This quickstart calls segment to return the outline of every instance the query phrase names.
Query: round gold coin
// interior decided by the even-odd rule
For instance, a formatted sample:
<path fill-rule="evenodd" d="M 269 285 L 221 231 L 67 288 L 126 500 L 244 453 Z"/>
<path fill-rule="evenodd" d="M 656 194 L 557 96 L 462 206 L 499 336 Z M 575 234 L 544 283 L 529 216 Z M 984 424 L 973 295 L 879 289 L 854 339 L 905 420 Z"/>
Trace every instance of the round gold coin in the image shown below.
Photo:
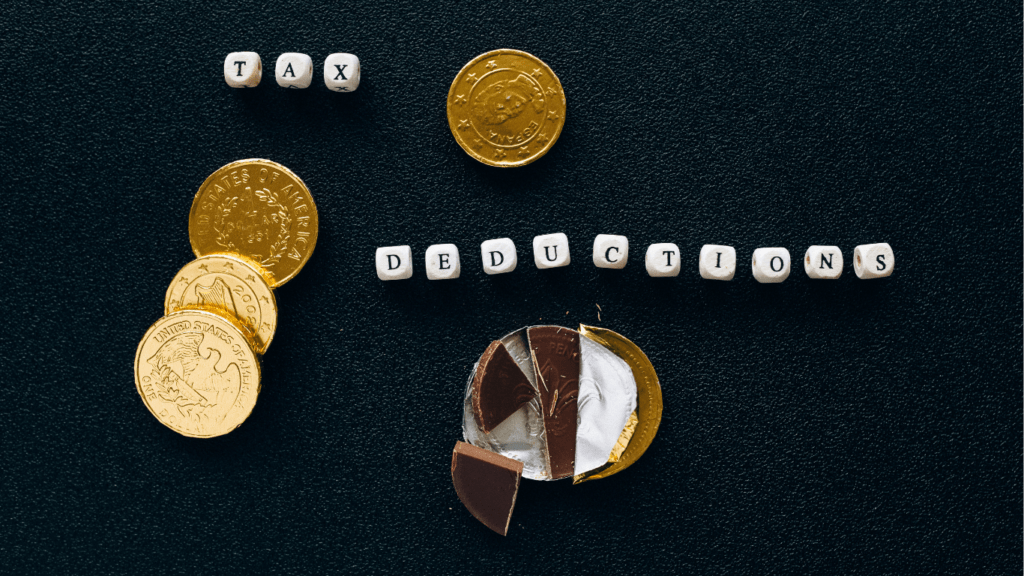
<path fill-rule="evenodd" d="M 556 75 L 544 62 L 532 55 L 518 50 L 502 49 L 482 54 L 466 64 L 452 83 L 447 100 L 447 111 L 449 126 L 459 145 L 472 157 L 485 164 L 498 167 L 516 167 L 528 164 L 543 156 L 557 141 L 565 121 L 566 107 L 564 92 Z"/>
<path fill-rule="evenodd" d="M 203 310 L 184 310 L 162 317 L 145 334 L 137 349 L 134 366 L 136 387 L 147 408 L 162 424 L 185 436 L 204 438 L 226 434 L 240 425 L 254 408 L 260 388 L 260 364 L 241 327 L 227 318 Z"/>
<path fill-rule="evenodd" d="M 223 252 L 240 254 L 254 261 L 266 270 L 271 287 L 280 286 L 295 276 L 308 260 L 315 246 L 318 229 L 317 210 L 309 191 L 301 179 L 285 167 L 269 160 L 249 159 L 234 162 L 219 169 L 209 176 L 196 194 L 189 217 L 189 236 L 194 253 L 199 257 L 213 253 Z"/>
<path fill-rule="evenodd" d="M 265 354 L 275 333 L 278 313 L 275 296 L 258 265 L 241 256 L 229 254 L 213 254 L 195 259 L 180 270 L 168 288 L 165 299 L 165 314 L 186 309 L 205 309 L 235 318 L 247 331 L 257 354 Z"/>

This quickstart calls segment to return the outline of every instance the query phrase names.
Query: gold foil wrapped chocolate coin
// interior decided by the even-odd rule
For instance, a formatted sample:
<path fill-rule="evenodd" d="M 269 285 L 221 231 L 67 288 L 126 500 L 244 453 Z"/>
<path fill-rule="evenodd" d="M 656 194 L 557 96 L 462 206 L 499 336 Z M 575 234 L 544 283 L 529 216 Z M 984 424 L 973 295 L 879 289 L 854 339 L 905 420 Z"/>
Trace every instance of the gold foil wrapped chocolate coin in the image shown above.
<path fill-rule="evenodd" d="M 236 319 L 246 330 L 257 354 L 264 354 L 273 338 L 277 323 L 277 306 L 275 297 L 261 267 L 246 258 L 230 254 L 215 254 L 201 257 L 189 263 L 178 272 L 168 289 L 165 298 L 165 314 L 185 309 L 204 309 Z"/>
<path fill-rule="evenodd" d="M 240 425 L 253 410 L 260 390 L 260 365 L 243 327 L 228 318 L 205 310 L 182 310 L 161 318 L 145 334 L 137 349 L 134 366 L 136 388 L 147 408 L 162 424 L 185 436 L 204 438 L 226 434 Z"/>
<path fill-rule="evenodd" d="M 561 83 L 551 68 L 535 56 L 518 50 L 500 49 L 480 55 L 467 63 L 454 79 L 447 97 L 447 115 L 450 128 L 458 144 L 473 158 L 487 165 L 498 167 L 518 167 L 531 163 L 546 154 L 557 141 L 565 122 L 566 102 Z"/>
<path fill-rule="evenodd" d="M 463 402 L 463 431 L 465 442 L 481 451 L 475 453 L 459 442 L 453 455 L 452 473 L 458 495 L 474 516 L 499 533 L 505 534 L 518 487 L 518 476 L 536 480 L 553 480 L 574 477 L 574 483 L 603 478 L 623 470 L 637 460 L 649 446 L 659 426 L 662 407 L 660 385 L 648 359 L 632 342 L 609 330 L 581 325 L 579 331 L 557 326 L 536 326 L 523 328 L 491 343 L 471 372 Z M 468 463 L 459 470 L 460 459 Z"/>
<path fill-rule="evenodd" d="M 189 216 L 189 237 L 194 252 L 198 258 L 213 253 L 235 253 L 254 261 L 265 270 L 271 287 L 277 287 L 294 277 L 310 258 L 316 244 L 318 229 L 318 212 L 308 189 L 299 177 L 282 165 L 268 160 L 248 159 L 230 163 L 211 174 L 197 192 Z"/>
<path fill-rule="evenodd" d="M 636 461 L 651 442 L 660 420 L 660 388 L 649 362 L 632 342 L 609 330 L 582 326 L 580 331 L 558 326 L 533 326 L 515 331 L 489 345 L 470 375 L 463 407 L 463 433 L 467 443 L 523 462 L 522 476 L 531 480 L 556 480 L 572 477 L 580 481 L 606 477 Z"/>

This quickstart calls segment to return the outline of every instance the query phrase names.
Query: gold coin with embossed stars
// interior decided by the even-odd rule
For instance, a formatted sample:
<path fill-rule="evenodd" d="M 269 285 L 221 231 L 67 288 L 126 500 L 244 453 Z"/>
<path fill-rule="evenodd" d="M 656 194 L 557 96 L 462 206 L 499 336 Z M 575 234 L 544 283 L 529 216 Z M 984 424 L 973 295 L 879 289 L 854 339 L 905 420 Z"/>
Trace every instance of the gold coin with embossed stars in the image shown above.
<path fill-rule="evenodd" d="M 470 156 L 483 163 L 498 167 L 516 167 L 528 164 L 543 156 L 557 141 L 565 121 L 566 107 L 564 92 L 556 75 L 544 62 L 532 55 L 518 50 L 502 49 L 482 54 L 466 64 L 456 77 L 448 93 L 447 110 L 449 126 L 457 142 Z"/>
<path fill-rule="evenodd" d="M 194 253 L 199 257 L 209 254 L 223 252 L 239 254 L 256 262 L 266 271 L 271 287 L 277 287 L 294 277 L 308 260 L 315 246 L 318 229 L 318 214 L 309 190 L 298 176 L 280 164 L 264 159 L 247 159 L 231 163 L 217 170 L 203 183 L 195 197 L 189 217 L 189 236 Z"/>
<path fill-rule="evenodd" d="M 258 359 L 240 325 L 225 317 L 204 310 L 183 310 L 167 315 L 159 320 L 148 330 L 137 348 L 134 366 L 136 388 L 147 408 L 162 424 L 185 436 L 205 438 L 223 435 L 238 427 L 253 411 L 260 389 L 260 367 Z"/>
<path fill-rule="evenodd" d="M 206 309 L 235 319 L 247 330 L 255 351 L 259 354 L 265 353 L 275 333 L 278 314 L 276 300 L 262 269 L 255 263 L 243 257 L 230 254 L 213 254 L 198 258 L 181 269 L 167 290 L 165 300 L 165 315 L 184 309 Z"/>

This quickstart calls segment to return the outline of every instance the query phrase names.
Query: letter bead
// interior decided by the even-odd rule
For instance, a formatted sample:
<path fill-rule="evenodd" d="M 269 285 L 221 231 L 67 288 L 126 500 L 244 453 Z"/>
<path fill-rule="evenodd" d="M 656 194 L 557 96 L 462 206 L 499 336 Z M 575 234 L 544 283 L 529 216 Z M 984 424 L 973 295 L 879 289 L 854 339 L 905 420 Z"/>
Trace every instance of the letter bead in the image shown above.
<path fill-rule="evenodd" d="M 358 88 L 361 74 L 360 61 L 356 55 L 344 53 L 335 53 L 326 57 L 324 65 L 324 82 L 328 89 L 337 92 L 353 92 Z"/>
<path fill-rule="evenodd" d="M 681 269 L 680 258 L 680 252 L 678 246 L 673 243 L 657 243 L 649 246 L 645 259 L 645 263 L 648 274 L 652 277 L 674 277 L 679 275 Z"/>
<path fill-rule="evenodd" d="M 538 269 L 545 269 L 568 266 L 570 262 L 569 246 L 567 236 L 563 233 L 552 234 L 536 236 L 533 240 L 533 247 L 535 264 Z"/>
<path fill-rule="evenodd" d="M 752 257 L 752 269 L 755 279 L 761 283 L 780 283 L 787 279 L 790 273 L 791 265 L 789 252 L 786 248 L 778 247 L 760 248 L 755 250 Z"/>
<path fill-rule="evenodd" d="M 375 257 L 377 274 L 380 280 L 385 281 L 398 280 L 402 280 L 410 278 L 413 272 L 412 259 L 412 254 L 410 246 L 406 245 L 402 246 L 394 246 L 377 248 Z"/>
<path fill-rule="evenodd" d="M 303 89 L 308 88 L 312 80 L 312 72 L 313 68 L 311 59 L 308 55 L 300 53 L 283 53 L 278 57 L 275 70 L 276 74 L 276 80 L 280 87 Z"/>
<path fill-rule="evenodd" d="M 805 253 L 804 258 L 804 269 L 808 277 L 812 279 L 837 279 L 841 276 L 843 271 L 844 261 L 841 251 L 838 246 L 810 246 Z"/>
<path fill-rule="evenodd" d="M 443 280 L 459 278 L 461 270 L 458 248 L 453 244 L 430 245 L 426 251 L 426 273 L 429 280 Z"/>
<path fill-rule="evenodd" d="M 514 271 L 517 265 L 517 255 L 514 243 L 510 238 L 500 238 L 484 241 L 481 245 L 481 254 L 484 272 L 489 275 L 508 273 Z"/>
<path fill-rule="evenodd" d="M 628 240 L 625 236 L 600 234 L 595 237 L 593 248 L 593 261 L 595 266 L 601 268 L 616 269 L 620 269 L 624 268 L 628 260 L 629 245 Z"/>
<path fill-rule="evenodd" d="M 224 75 L 226 83 L 233 88 L 255 88 L 260 82 L 262 77 L 262 63 L 259 55 L 255 52 L 233 52 L 227 55 L 224 64 Z"/>
<path fill-rule="evenodd" d="M 712 280 L 730 281 L 734 278 L 736 267 L 736 252 L 733 247 L 721 245 L 704 245 L 701 249 L 699 257 L 699 271 L 702 278 Z"/>
<path fill-rule="evenodd" d="M 875 243 L 877 244 L 859 245 L 854 250 L 854 269 L 858 279 L 870 279 L 886 277 L 892 274 L 894 267 L 894 252 L 888 243 Z"/>

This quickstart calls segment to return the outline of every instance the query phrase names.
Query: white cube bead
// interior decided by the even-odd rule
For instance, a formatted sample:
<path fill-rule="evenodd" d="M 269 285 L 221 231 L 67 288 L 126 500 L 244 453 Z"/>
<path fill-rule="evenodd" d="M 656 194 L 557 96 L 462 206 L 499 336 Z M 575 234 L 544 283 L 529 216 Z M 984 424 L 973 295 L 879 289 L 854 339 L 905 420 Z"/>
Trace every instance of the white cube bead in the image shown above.
<path fill-rule="evenodd" d="M 276 64 L 276 80 L 280 87 L 290 88 L 305 89 L 311 84 L 313 67 L 311 58 L 308 55 L 300 53 L 283 53 L 278 58 Z"/>
<path fill-rule="evenodd" d="M 645 259 L 645 263 L 648 274 L 652 277 L 674 277 L 679 275 L 681 269 L 680 258 L 680 252 L 678 246 L 673 243 L 657 243 L 649 246 Z"/>
<path fill-rule="evenodd" d="M 426 251 L 426 273 L 429 280 L 443 280 L 459 278 L 461 270 L 458 248 L 453 244 L 430 245 Z"/>
<path fill-rule="evenodd" d="M 405 245 L 403 246 L 394 246 L 377 248 L 375 257 L 377 274 L 380 280 L 385 281 L 409 279 L 412 275 L 413 270 L 412 261 L 412 254 L 410 246 Z"/>
<path fill-rule="evenodd" d="M 546 269 L 566 266 L 570 264 L 570 258 L 568 241 L 567 236 L 563 233 L 552 234 L 536 236 L 533 241 L 533 247 L 535 264 L 538 269 Z"/>
<path fill-rule="evenodd" d="M 517 265 L 517 255 L 514 243 L 510 238 L 500 238 L 484 241 L 481 245 L 481 254 L 484 272 L 489 275 L 508 273 L 514 271 Z"/>
<path fill-rule="evenodd" d="M 233 52 L 227 55 L 224 64 L 224 75 L 226 83 L 230 86 L 236 88 L 251 88 L 256 86 L 260 83 L 262 76 L 262 62 L 257 52 Z"/>
<path fill-rule="evenodd" d="M 809 247 L 805 253 L 804 260 L 804 269 L 809 278 L 816 279 L 837 279 L 841 276 L 843 271 L 844 261 L 841 251 L 838 246 L 820 246 L 814 245 Z"/>
<path fill-rule="evenodd" d="M 736 253 L 734 247 L 721 245 L 703 245 L 699 257 L 699 272 L 703 279 L 729 281 L 734 278 L 736 267 Z"/>
<path fill-rule="evenodd" d="M 892 274 L 894 267 L 894 252 L 888 243 L 878 243 L 857 246 L 854 250 L 854 270 L 859 279 L 869 279 L 886 277 Z"/>
<path fill-rule="evenodd" d="M 324 82 L 328 89 L 337 92 L 353 92 L 358 88 L 361 74 L 360 61 L 356 55 L 345 53 L 335 53 L 326 57 L 324 65 Z"/>
<path fill-rule="evenodd" d="M 593 248 L 593 261 L 595 266 L 600 268 L 619 269 L 624 268 L 628 260 L 629 244 L 626 236 L 600 234 L 595 237 Z"/>
<path fill-rule="evenodd" d="M 755 279 L 762 283 L 780 283 L 787 279 L 790 273 L 791 265 L 789 251 L 785 248 L 777 247 L 761 248 L 755 250 L 752 257 L 752 269 Z"/>

